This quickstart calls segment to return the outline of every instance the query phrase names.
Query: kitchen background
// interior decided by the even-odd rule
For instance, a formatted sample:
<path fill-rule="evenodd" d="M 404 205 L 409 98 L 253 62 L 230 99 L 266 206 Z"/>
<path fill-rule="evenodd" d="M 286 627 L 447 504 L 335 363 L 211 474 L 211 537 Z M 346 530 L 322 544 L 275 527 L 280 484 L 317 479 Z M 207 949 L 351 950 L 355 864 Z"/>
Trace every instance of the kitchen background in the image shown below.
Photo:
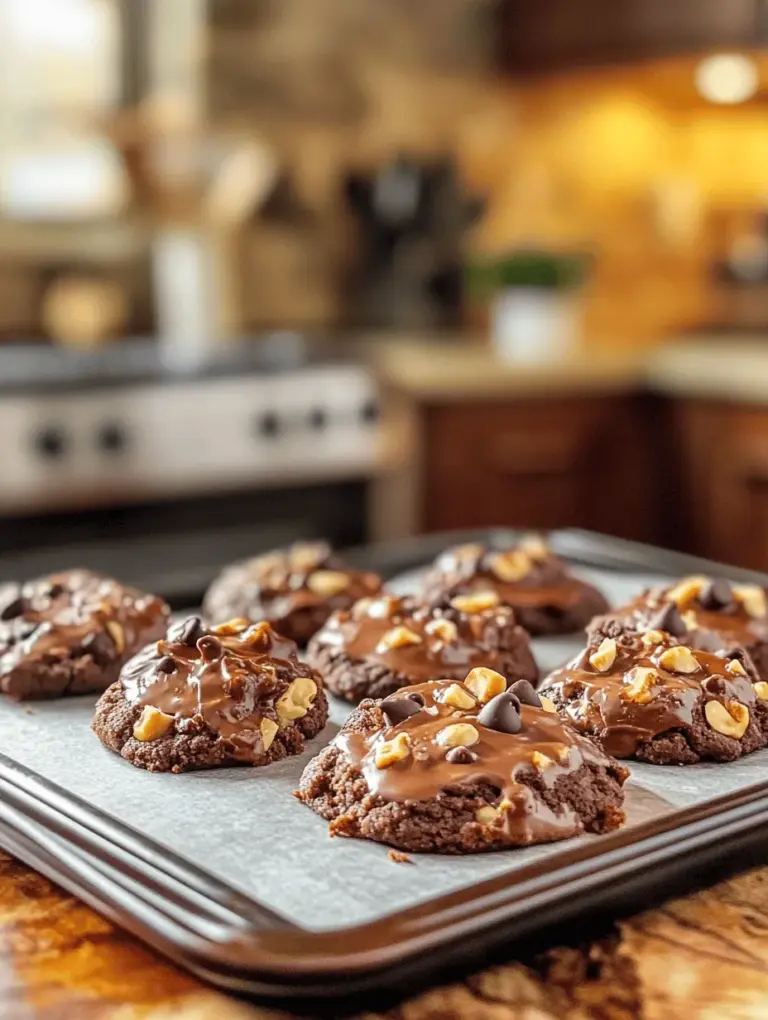
<path fill-rule="evenodd" d="M 196 598 L 222 563 L 292 539 L 326 535 L 341 544 L 397 539 L 428 530 L 506 525 L 540 528 L 579 525 L 768 569 L 768 7 L 766 0 L 538 0 L 28 0 L 0 2 L 0 580 L 82 562 L 185 601 Z"/>

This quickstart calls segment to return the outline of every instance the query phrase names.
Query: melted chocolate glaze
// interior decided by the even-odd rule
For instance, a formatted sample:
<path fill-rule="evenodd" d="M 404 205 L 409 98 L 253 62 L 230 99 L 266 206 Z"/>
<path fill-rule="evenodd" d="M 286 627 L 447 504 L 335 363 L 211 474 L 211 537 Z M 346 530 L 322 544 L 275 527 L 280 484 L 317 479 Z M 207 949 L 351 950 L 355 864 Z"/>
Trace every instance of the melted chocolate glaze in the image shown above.
<path fill-rule="evenodd" d="M 528 642 L 527 634 L 516 624 L 513 610 L 502 606 L 470 614 L 451 608 L 444 610 L 423 606 L 413 599 L 382 595 L 377 598 L 358 603 L 351 611 L 336 612 L 312 640 L 310 652 L 323 646 L 343 650 L 351 661 L 375 662 L 414 683 L 445 678 L 463 679 L 470 669 L 481 664 L 497 670 L 505 658 L 504 651 Z M 399 628 L 405 628 L 407 642 L 391 648 L 386 635 L 394 636 Z"/>
<path fill-rule="evenodd" d="M 539 692 L 553 698 L 564 718 L 582 732 L 595 735 L 607 752 L 618 758 L 630 758 L 635 754 L 640 743 L 670 731 L 693 727 L 695 709 L 701 701 L 717 700 L 726 705 L 734 701 L 739 702 L 753 713 L 757 702 L 754 684 L 758 676 L 747 656 L 740 657 L 747 676 L 731 675 L 726 669 L 729 659 L 722 655 L 694 648 L 689 648 L 699 668 L 691 673 L 678 672 L 660 665 L 659 659 L 668 648 L 687 647 L 670 635 L 659 632 L 661 640 L 649 646 L 643 644 L 641 635 L 628 632 L 616 642 L 616 658 L 609 668 L 602 671 L 589 661 L 601 642 L 597 639 L 569 663 L 546 678 Z M 654 679 L 638 697 L 631 691 L 637 668 L 654 670 Z"/>
<path fill-rule="evenodd" d="M 234 758 L 243 761 L 253 761 L 262 755 L 261 721 L 266 718 L 280 722 L 274 705 L 297 677 L 308 677 L 316 683 L 318 695 L 322 689 L 321 675 L 299 660 L 295 643 L 281 637 L 266 623 L 251 624 L 246 620 L 238 620 L 207 629 L 189 626 L 189 620 L 171 627 L 166 637 L 149 646 L 127 663 L 120 676 L 126 702 L 130 704 L 153 707 L 174 718 L 175 732 L 192 733 L 204 727 L 226 739 L 231 746 Z"/>
<path fill-rule="evenodd" d="M 579 817 L 567 803 L 554 811 L 520 777 L 534 773 L 542 785 L 551 789 L 559 778 L 588 764 L 608 769 L 622 783 L 629 773 L 553 713 L 527 704 L 520 705 L 521 728 L 514 734 L 489 728 L 478 721 L 482 705 L 467 710 L 454 708 L 442 700 L 451 686 L 459 686 L 468 693 L 466 686 L 448 681 L 434 681 L 401 690 L 394 698 L 420 696 L 424 702 L 422 709 L 391 727 L 381 715 L 382 728 L 373 732 L 361 732 L 345 726 L 333 743 L 361 771 L 371 792 L 386 801 L 410 802 L 437 799 L 443 791 L 461 790 L 475 785 L 496 787 L 500 792 L 500 815 L 504 832 L 516 843 L 524 844 L 556 839 L 580 829 Z M 453 754 L 454 749 L 439 741 L 446 727 L 459 723 L 472 725 L 479 735 L 467 754 Z M 395 741 L 402 733 L 408 737 L 408 756 L 382 769 L 376 762 L 383 744 Z"/>
<path fill-rule="evenodd" d="M 122 585 L 114 580 L 83 569 L 57 573 L 19 585 L 5 585 L 0 590 L 0 679 L 23 665 L 55 659 L 90 654 L 99 664 L 108 665 L 128 658 L 146 643 L 164 632 L 170 610 L 163 600 Z"/>

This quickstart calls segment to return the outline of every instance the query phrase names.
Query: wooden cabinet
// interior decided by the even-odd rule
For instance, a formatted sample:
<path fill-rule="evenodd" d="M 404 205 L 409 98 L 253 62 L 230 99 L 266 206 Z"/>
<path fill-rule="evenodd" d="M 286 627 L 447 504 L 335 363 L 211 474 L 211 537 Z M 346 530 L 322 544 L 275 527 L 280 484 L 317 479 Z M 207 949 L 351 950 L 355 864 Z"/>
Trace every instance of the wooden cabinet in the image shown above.
<path fill-rule="evenodd" d="M 584 65 L 612 63 L 708 50 L 760 46 L 764 39 L 764 13 L 762 0 L 578 0 L 506 0 L 500 7 L 501 25 L 499 35 L 502 62 L 511 71 L 542 71 Z"/>
<path fill-rule="evenodd" d="M 679 547 L 725 562 L 768 571 L 768 407 L 730 404 L 705 401 L 680 401 L 674 408 L 674 436 L 680 470 L 679 503 L 682 512 Z"/>
<path fill-rule="evenodd" d="M 453 403 L 422 407 L 423 425 L 422 523 L 426 530 L 504 525 L 537 528 L 580 526 L 632 538 L 659 541 L 665 531 L 651 482 L 658 461 L 655 452 L 660 403 L 649 397 L 623 395 L 606 397 L 553 397 L 505 402 Z"/>

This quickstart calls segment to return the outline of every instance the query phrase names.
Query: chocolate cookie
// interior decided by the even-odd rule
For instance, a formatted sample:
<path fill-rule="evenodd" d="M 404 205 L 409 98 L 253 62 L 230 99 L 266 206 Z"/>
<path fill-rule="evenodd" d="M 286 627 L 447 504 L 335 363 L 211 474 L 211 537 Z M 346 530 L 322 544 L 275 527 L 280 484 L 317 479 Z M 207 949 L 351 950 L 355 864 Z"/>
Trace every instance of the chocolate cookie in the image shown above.
<path fill-rule="evenodd" d="M 148 646 L 125 666 L 118 681 L 105 691 L 97 705 L 92 728 L 102 742 L 134 765 L 152 771 L 181 771 L 242 764 L 265 765 L 302 751 L 307 739 L 314 737 L 327 722 L 328 706 L 320 675 L 298 659 L 296 644 L 277 635 L 266 622 L 255 624 L 241 618 L 207 629 L 197 616 L 173 625 L 165 637 Z"/>
<path fill-rule="evenodd" d="M 209 587 L 204 600 L 204 613 L 213 623 L 241 616 L 254 621 L 267 620 L 284 636 L 303 646 L 323 624 L 334 610 L 348 608 L 360 598 L 377 593 L 381 588 L 381 579 L 375 574 L 351 569 L 324 543 L 296 543 L 288 549 L 270 553 L 227 567 Z"/>
<path fill-rule="evenodd" d="M 502 603 L 513 608 L 520 624 L 532 635 L 552 635 L 582 630 L 595 614 L 607 612 L 608 604 L 603 595 L 594 587 L 572 576 L 563 562 L 556 557 L 539 538 L 531 538 L 510 549 L 491 550 L 479 545 L 466 545 L 450 548 L 438 557 L 425 579 L 422 592 L 423 600 L 440 606 L 461 594 L 492 591 L 498 595 Z"/>
<path fill-rule="evenodd" d="M 589 629 L 590 635 L 611 636 L 612 621 L 618 621 L 619 630 L 629 628 L 637 630 L 661 628 L 695 647 L 712 650 L 731 650 L 742 648 L 748 652 L 762 678 L 768 681 L 768 600 L 764 589 L 754 585 L 732 585 L 724 579 L 694 576 L 684 578 L 674 584 L 647 589 L 632 601 L 593 621 Z"/>
<path fill-rule="evenodd" d="M 387 595 L 361 600 L 350 610 L 335 613 L 309 643 L 307 660 L 323 674 L 328 690 L 348 701 L 357 702 L 364 698 L 382 697 L 411 684 L 443 678 L 462 679 L 470 668 L 481 665 L 490 667 L 508 675 L 537 682 L 539 672 L 531 651 L 527 633 L 517 625 L 512 609 L 498 605 L 496 593 L 459 597 L 444 608 L 422 606 L 414 599 Z"/>
<path fill-rule="evenodd" d="M 528 681 L 517 681 L 508 690 L 506 678 L 482 666 L 471 671 L 463 683 L 441 680 L 409 687 L 382 701 L 366 700 L 357 708 L 333 742 L 306 766 L 296 796 L 329 822 L 331 834 L 373 839 L 403 850 L 467 853 L 556 841 L 584 832 L 605 832 L 622 824 L 622 786 L 629 772 L 560 720 L 547 700 L 539 698 Z"/>
<path fill-rule="evenodd" d="M 691 764 L 704 760 L 729 762 L 768 744 L 768 683 L 760 681 L 752 661 L 744 651 L 716 654 L 684 644 L 668 633 L 657 629 L 643 632 L 614 628 L 614 637 L 594 637 L 584 652 L 543 681 L 542 690 L 553 701 L 562 718 L 593 739 L 616 758 L 633 758 L 655 764 Z"/>
<path fill-rule="evenodd" d="M 116 581 L 82 569 L 57 573 L 21 584 L 0 585 L 0 692 L 14 699 L 44 699 L 104 690 L 115 680 L 123 663 L 149 641 L 154 640 L 166 630 L 169 608 L 161 599 L 122 585 Z"/>

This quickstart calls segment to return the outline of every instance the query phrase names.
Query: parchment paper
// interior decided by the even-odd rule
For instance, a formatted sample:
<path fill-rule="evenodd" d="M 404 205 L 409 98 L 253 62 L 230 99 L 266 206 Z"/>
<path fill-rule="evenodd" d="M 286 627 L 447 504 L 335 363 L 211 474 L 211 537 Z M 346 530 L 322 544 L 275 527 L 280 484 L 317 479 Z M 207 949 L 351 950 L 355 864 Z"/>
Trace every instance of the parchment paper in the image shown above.
<path fill-rule="evenodd" d="M 305 928 L 319 931 L 367 922 L 516 868 L 543 855 L 558 854 L 579 840 L 526 849 L 459 857 L 411 854 L 412 864 L 392 863 L 384 846 L 361 840 L 329 839 L 326 823 L 292 797 L 304 764 L 333 737 L 351 708 L 333 701 L 331 722 L 302 756 L 263 768 L 231 768 L 181 775 L 151 774 L 132 766 L 104 748 L 89 729 L 95 697 L 86 697 L 24 707 L 6 702 L 0 703 L 0 751 L 23 765 L 81 797 Z M 628 827 L 679 807 L 701 802 L 760 781 L 768 770 L 768 751 L 760 751 L 736 763 L 682 767 L 633 766 L 626 799 Z M 614 603 L 622 601 L 655 578 L 580 570 L 581 575 L 600 584 Z M 579 638 L 538 640 L 533 644 L 543 672 L 557 666 L 580 648 Z M 413 578 L 404 578 L 398 588 L 407 590 Z"/>

